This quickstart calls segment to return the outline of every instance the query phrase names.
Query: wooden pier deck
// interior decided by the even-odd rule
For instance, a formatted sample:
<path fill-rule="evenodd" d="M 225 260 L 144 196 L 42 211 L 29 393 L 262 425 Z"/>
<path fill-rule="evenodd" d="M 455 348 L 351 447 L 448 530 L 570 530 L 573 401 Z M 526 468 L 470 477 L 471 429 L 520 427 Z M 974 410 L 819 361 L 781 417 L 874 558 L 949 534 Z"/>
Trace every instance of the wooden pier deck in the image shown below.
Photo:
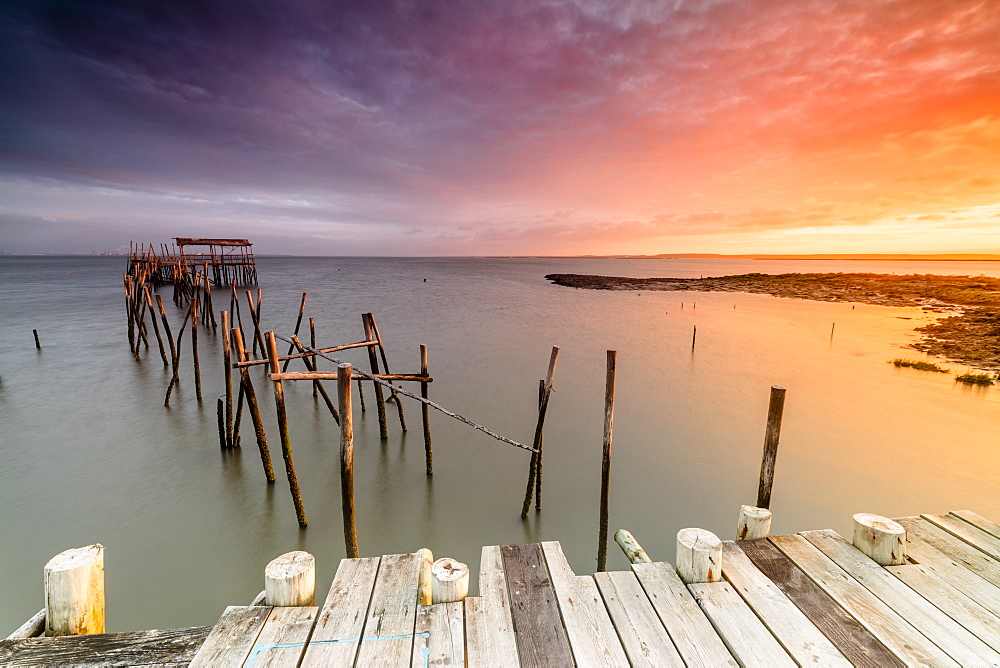
<path fill-rule="evenodd" d="M 148 664 L 206 666 L 663 666 L 796 666 L 815 665 L 908 666 L 1000 666 L 1000 526 L 968 511 L 897 519 L 907 529 L 907 565 L 881 567 L 830 529 L 723 544 L 723 581 L 684 585 L 667 562 L 633 564 L 630 571 L 575 575 L 557 542 L 482 548 L 478 595 L 459 602 L 424 606 L 417 603 L 421 563 L 418 553 L 343 560 L 321 607 L 229 607 L 203 641 L 203 629 L 193 629 L 197 642 L 171 658 L 151 651 Z M 88 637 L 0 641 L 0 665 L 44 663 L 32 649 L 54 642 L 86 642 Z M 128 665 L 144 665 L 134 649 Z M 76 664 L 85 665 L 78 654 L 64 654 Z M 115 663 L 111 654 L 92 663 Z"/>

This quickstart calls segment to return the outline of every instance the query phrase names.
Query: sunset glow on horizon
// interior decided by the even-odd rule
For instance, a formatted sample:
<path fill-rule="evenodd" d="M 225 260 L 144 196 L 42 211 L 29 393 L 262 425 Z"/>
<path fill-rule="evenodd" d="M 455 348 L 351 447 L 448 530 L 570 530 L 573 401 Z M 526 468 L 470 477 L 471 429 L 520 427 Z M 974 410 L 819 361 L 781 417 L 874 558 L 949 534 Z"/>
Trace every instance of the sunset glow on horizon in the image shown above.
<path fill-rule="evenodd" d="M 922 0 L 856 2 L 742 1 L 364 2 L 313 3 L 302 0 L 271 6 L 240 3 L 25 2 L 0 8 L 0 129 L 0 252 L 85 252 L 183 236 L 250 237 L 259 252 L 320 255 L 455 255 L 741 253 L 1000 253 L 1000 2 Z"/>

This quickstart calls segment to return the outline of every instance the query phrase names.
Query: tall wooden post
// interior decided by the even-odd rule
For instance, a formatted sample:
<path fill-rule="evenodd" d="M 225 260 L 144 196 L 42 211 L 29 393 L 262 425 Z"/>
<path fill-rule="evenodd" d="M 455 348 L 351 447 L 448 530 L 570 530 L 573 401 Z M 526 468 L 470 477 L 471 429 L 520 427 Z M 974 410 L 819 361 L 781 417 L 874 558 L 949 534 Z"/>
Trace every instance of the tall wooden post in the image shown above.
<path fill-rule="evenodd" d="M 353 463 L 353 425 L 351 383 L 353 371 L 352 365 L 346 363 L 338 364 L 337 385 L 341 433 L 340 445 L 342 505 L 345 541 L 345 547 L 348 558 L 359 558 L 357 539 L 354 498 Z"/>
<path fill-rule="evenodd" d="M 221 311 L 222 327 L 222 338 L 224 369 L 225 395 L 225 447 L 229 448 L 233 447 L 233 433 L 232 422 L 233 418 L 232 379 L 232 362 L 229 319 L 229 312 Z M 238 353 L 237 358 L 243 359 Z"/>
<path fill-rule="evenodd" d="M 609 506 L 610 469 L 611 461 L 614 408 L 614 399 L 616 376 L 616 351 L 608 350 L 607 357 L 604 432 L 601 494 L 601 506 L 598 560 L 598 571 L 605 571 L 606 567 Z"/>
<path fill-rule="evenodd" d="M 315 324 L 315 319 L 311 317 L 309 318 L 310 336 L 310 344 L 311 348 L 316 349 L 317 347 Z M 312 393 L 315 398 L 318 394 L 318 381 L 313 381 L 312 386 Z M 317 363 L 314 368 L 318 368 L 318 360 Z"/>
<path fill-rule="evenodd" d="M 201 402 L 202 398 L 201 381 L 199 359 L 198 338 L 198 333 L 197 329 L 198 323 L 198 298 L 192 298 L 192 324 L 191 331 L 193 364 L 196 394 L 197 401 Z"/>
<path fill-rule="evenodd" d="M 531 502 L 532 495 L 536 490 L 539 496 L 537 500 L 536 509 L 540 510 L 541 506 L 540 495 L 541 490 L 539 479 L 541 472 L 541 454 L 543 429 L 549 395 L 550 395 L 559 352 L 559 346 L 553 346 L 545 382 L 539 398 L 539 411 L 532 446 L 534 450 L 529 465 L 529 473 L 525 496 L 522 506 L 521 517 L 526 518 Z"/>
<path fill-rule="evenodd" d="M 769 509 L 776 457 L 776 452 L 778 446 L 786 388 L 772 385 L 771 390 L 763 455 L 756 507 L 760 508 Z"/>
<path fill-rule="evenodd" d="M 151 318 L 155 335 L 157 339 L 159 351 L 162 359 L 164 367 L 170 366 L 164 348 L 156 316 L 153 310 L 153 305 L 148 286 L 143 286 L 143 293 Z"/>
<path fill-rule="evenodd" d="M 385 410 L 385 404 L 381 384 L 377 382 L 373 381 L 374 390 L 376 398 L 380 434 L 380 438 L 384 439 L 388 439 Z M 380 373 L 376 350 L 376 345 L 374 344 L 367 346 L 372 375 Z M 373 341 L 374 334 L 372 326 L 367 314 L 362 314 L 363 323 L 366 339 L 366 341 Z"/>
<path fill-rule="evenodd" d="M 280 437 L 287 478 L 295 509 L 298 522 L 300 526 L 307 526 L 307 520 L 295 471 L 289 434 L 282 382 L 278 380 L 272 381 L 276 406 Z M 267 343 L 266 351 L 270 358 L 270 366 L 272 373 L 278 373 L 280 369 L 279 357 L 273 330 L 266 333 Z"/>
<path fill-rule="evenodd" d="M 429 406 L 425 403 L 421 403 L 423 432 L 425 449 L 425 462 L 426 474 L 429 476 L 433 474 L 433 458 L 431 437 L 429 421 Z M 425 377 L 429 376 L 428 351 L 426 344 L 420 344 L 420 353 L 421 375 Z M 426 400 L 428 397 L 428 382 L 421 382 L 421 397 Z"/>
<path fill-rule="evenodd" d="M 273 483 L 275 479 L 271 459 L 261 416 L 254 388 L 251 381 L 248 367 L 241 367 L 242 385 L 253 425 L 267 483 Z M 247 362 L 246 351 L 241 329 L 235 327 L 232 331 L 234 344 L 239 362 Z"/>
<path fill-rule="evenodd" d="M 388 363 L 387 358 L 376 320 L 373 313 L 367 313 L 367 317 L 370 324 L 374 339 L 377 343 L 377 347 L 379 352 L 385 374 L 391 374 Z M 406 432 L 407 430 L 403 408 L 399 396 L 395 390 L 391 389 L 390 400 L 396 404 L 399 419 L 402 431 Z"/>

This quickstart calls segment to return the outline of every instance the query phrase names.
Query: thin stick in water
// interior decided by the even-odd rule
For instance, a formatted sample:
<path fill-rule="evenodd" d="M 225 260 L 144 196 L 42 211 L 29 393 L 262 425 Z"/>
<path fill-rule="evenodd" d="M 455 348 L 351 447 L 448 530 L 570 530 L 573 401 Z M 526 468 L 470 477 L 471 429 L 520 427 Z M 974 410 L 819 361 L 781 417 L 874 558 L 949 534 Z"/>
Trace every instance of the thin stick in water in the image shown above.
<path fill-rule="evenodd" d="M 604 431 L 602 470 L 600 519 L 598 559 L 598 571 L 602 572 L 606 570 L 608 531 L 609 506 L 610 469 L 611 461 L 614 407 L 614 399 L 616 375 L 616 351 L 610 350 L 607 353 L 607 364 Z"/>

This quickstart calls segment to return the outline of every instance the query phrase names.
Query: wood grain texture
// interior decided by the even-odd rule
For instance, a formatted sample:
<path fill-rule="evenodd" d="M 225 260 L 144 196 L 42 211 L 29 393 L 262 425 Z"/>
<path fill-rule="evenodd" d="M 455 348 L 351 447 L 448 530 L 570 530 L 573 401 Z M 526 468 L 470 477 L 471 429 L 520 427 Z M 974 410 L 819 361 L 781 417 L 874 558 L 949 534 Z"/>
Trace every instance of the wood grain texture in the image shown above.
<path fill-rule="evenodd" d="M 887 568 L 886 571 L 898 578 L 953 619 L 959 623 L 996 651 L 1000 651 L 1000 618 L 938 577 L 930 568 L 917 564 Z"/>
<path fill-rule="evenodd" d="M 0 641 L 0 664 L 7 666 L 24 666 L 93 665 L 97 656 L 104 665 L 142 666 L 160 664 L 177 664 L 186 665 L 192 661 L 196 653 L 206 640 L 213 627 L 195 627 L 191 628 L 58 637 L 54 638 L 35 638 Z"/>
<path fill-rule="evenodd" d="M 377 574 L 357 659 L 358 665 L 409 666 L 412 652 L 420 562 L 417 553 L 382 556 L 378 574 Z"/>
<path fill-rule="evenodd" d="M 688 588 L 733 656 L 746 668 L 755 667 L 763 668 L 786 667 L 791 668 L 797 665 L 728 582 L 691 583 Z"/>
<path fill-rule="evenodd" d="M 479 579 L 480 597 L 465 599 L 466 645 L 466 659 L 470 667 L 519 664 L 517 645 L 511 613 L 502 556 L 499 546 L 484 546 L 482 550 Z"/>
<path fill-rule="evenodd" d="M 510 596 L 512 614 L 521 666 L 573 666 L 574 662 L 567 635 L 562 623 L 555 595 L 539 544 L 524 545 L 506 545 L 501 548 Z"/>
<path fill-rule="evenodd" d="M 958 510 L 956 511 L 950 511 L 949 515 L 955 516 L 989 534 L 1000 539 L 1000 525 L 973 511 L 969 510 Z"/>
<path fill-rule="evenodd" d="M 759 570 L 735 543 L 726 540 L 723 545 L 723 576 L 799 665 L 846 666 L 852 665 L 828 638 L 786 597 L 784 593 Z"/>
<path fill-rule="evenodd" d="M 888 666 L 899 668 L 906 665 L 893 654 L 873 635 L 845 611 L 820 587 L 770 542 L 765 540 L 736 543 L 738 547 L 746 554 L 757 568 L 767 576 L 854 665 L 869 668 Z"/>
<path fill-rule="evenodd" d="M 739 666 L 696 601 L 669 564 L 663 561 L 646 564 L 633 564 L 632 569 L 683 660 L 689 665 L 720 666 Z"/>
<path fill-rule="evenodd" d="M 817 548 L 800 535 L 773 536 L 769 539 L 842 607 L 874 635 L 891 651 L 904 662 L 921 665 L 953 666 L 958 665 L 940 649 L 882 601 L 833 562 Z"/>
<path fill-rule="evenodd" d="M 380 561 L 379 557 L 378 558 L 342 559 L 314 627 L 311 641 L 303 658 L 301 666 L 353 665 L 364 626 Z"/>
<path fill-rule="evenodd" d="M 934 525 L 925 519 L 917 517 L 908 517 L 895 520 L 906 528 L 908 545 L 907 552 L 911 552 L 910 548 L 919 544 L 928 545 L 942 552 L 968 569 L 994 585 L 1000 587 L 1000 564 L 994 559 L 955 536 Z M 919 558 L 914 555 L 915 559 L 920 562 Z"/>
<path fill-rule="evenodd" d="M 978 663 L 1000 666 L 1000 656 L 987 645 L 884 569 L 833 531 L 807 531 L 801 534 L 824 554 L 949 655 L 963 665 L 974 665 Z"/>
<path fill-rule="evenodd" d="M 574 658 L 578 666 L 629 666 L 628 659 L 608 612 L 591 578 L 578 579 L 572 570 L 558 542 L 550 541 L 541 543 L 541 547 Z"/>
<path fill-rule="evenodd" d="M 596 573 L 593 578 L 623 645 L 628 658 L 633 666 L 666 667 L 681 668 L 685 665 L 634 573 L 626 571 Z"/>
<path fill-rule="evenodd" d="M 249 654 L 272 608 L 264 606 L 228 606 L 191 662 L 192 668 L 211 668 L 233 666 L 242 666 Z"/>
<path fill-rule="evenodd" d="M 465 666 L 465 648 L 463 603 L 459 601 L 432 605 L 420 605 L 417 610 L 411 668 L 423 668 L 427 666 Z"/>
<path fill-rule="evenodd" d="M 317 617 L 318 607 L 273 607 L 246 661 L 255 668 L 279 668 L 298 665 L 304 653 Z"/>
<path fill-rule="evenodd" d="M 995 559 L 1000 559 L 1000 538 L 978 528 L 960 518 L 948 515 L 921 514 L 922 518 L 953 535 L 986 554 Z M 1000 564 L 996 565 L 1000 569 Z"/>

